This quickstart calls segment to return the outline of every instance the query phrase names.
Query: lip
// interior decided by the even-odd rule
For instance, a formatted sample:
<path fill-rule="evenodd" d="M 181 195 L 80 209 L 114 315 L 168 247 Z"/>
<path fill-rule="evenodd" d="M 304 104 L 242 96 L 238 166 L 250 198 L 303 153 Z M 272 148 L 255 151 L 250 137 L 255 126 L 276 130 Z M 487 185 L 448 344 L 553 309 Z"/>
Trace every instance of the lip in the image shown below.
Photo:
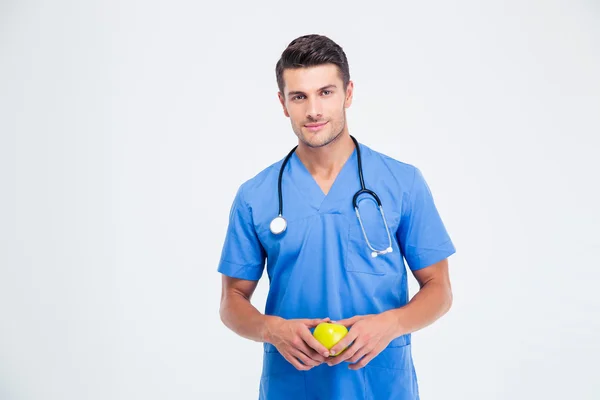
<path fill-rule="evenodd" d="M 304 125 L 306 129 L 307 129 L 313 132 L 316 131 L 320 130 L 323 127 L 328 123 L 328 121 L 323 123 L 317 124 L 310 124 Z"/>

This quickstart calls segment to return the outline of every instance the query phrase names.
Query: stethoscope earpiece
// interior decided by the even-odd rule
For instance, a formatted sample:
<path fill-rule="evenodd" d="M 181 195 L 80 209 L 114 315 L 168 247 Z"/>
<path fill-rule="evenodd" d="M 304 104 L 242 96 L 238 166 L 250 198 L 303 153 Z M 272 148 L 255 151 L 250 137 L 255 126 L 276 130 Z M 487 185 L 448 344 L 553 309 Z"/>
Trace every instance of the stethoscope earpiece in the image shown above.
<path fill-rule="evenodd" d="M 388 247 L 386 250 L 382 251 L 373 251 L 371 252 L 371 256 L 372 258 L 376 258 L 379 255 L 387 254 L 393 252 L 393 251 L 392 247 Z"/>

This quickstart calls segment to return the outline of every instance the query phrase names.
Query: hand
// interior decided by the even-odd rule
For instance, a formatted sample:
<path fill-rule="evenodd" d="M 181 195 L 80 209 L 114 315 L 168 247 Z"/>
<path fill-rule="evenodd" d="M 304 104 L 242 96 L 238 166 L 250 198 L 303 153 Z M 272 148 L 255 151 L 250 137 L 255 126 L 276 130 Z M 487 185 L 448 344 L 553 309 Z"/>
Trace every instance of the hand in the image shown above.
<path fill-rule="evenodd" d="M 350 369 L 357 370 L 365 366 L 382 351 L 384 350 L 395 337 L 393 320 L 386 314 L 377 314 L 357 316 L 347 319 L 335 322 L 351 328 L 346 336 L 330 349 L 330 354 L 337 354 L 343 351 L 343 353 L 335 357 L 328 358 L 327 363 L 330 366 L 336 365 L 344 361 L 348 361 Z"/>
<path fill-rule="evenodd" d="M 329 355 L 329 351 L 319 342 L 315 339 L 309 329 L 316 326 L 322 322 L 328 322 L 330 318 L 320 319 L 291 319 L 289 320 L 278 318 L 267 327 L 269 332 L 267 341 L 274 345 L 283 357 L 297 369 L 302 371 L 306 371 L 324 362 Z"/>

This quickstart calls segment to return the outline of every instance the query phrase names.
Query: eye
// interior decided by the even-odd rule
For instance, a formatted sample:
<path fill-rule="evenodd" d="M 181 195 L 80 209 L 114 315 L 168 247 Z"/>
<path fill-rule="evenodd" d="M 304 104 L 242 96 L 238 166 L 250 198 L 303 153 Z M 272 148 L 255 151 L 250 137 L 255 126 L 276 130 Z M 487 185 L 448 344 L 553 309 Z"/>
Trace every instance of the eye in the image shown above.
<path fill-rule="evenodd" d="M 325 95 L 326 95 L 333 93 L 329 90 L 324 90 L 322 93 Z"/>
<path fill-rule="evenodd" d="M 297 95 L 293 97 L 292 96 L 292 100 L 301 100 L 299 99 L 304 97 L 304 95 L 303 95 Z"/>

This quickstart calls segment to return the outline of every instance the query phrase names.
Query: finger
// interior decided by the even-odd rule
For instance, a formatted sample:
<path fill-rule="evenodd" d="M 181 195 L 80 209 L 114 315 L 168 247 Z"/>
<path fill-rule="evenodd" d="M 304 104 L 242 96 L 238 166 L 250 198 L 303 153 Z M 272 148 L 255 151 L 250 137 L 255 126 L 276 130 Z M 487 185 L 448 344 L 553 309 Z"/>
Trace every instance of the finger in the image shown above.
<path fill-rule="evenodd" d="M 355 316 L 350 318 L 337 321 L 336 320 L 336 324 L 344 325 L 346 328 L 350 327 L 364 317 L 359 315 L 360 316 Z"/>
<path fill-rule="evenodd" d="M 301 338 L 306 344 L 320 355 L 324 357 L 328 357 L 330 355 L 330 351 L 318 341 L 316 339 L 310 332 L 308 329 L 301 332 Z"/>
<path fill-rule="evenodd" d="M 305 365 L 298 361 L 298 359 L 292 355 L 288 354 L 281 353 L 284 358 L 293 366 L 298 370 L 303 371 L 307 371 L 311 369 L 312 367 Z"/>
<path fill-rule="evenodd" d="M 364 367 L 365 366 L 380 352 L 374 350 L 372 351 L 367 353 L 361 360 L 354 364 L 350 364 L 348 367 L 353 370 L 357 370 Z"/>
<path fill-rule="evenodd" d="M 315 327 L 321 323 L 330 321 L 329 317 L 322 319 L 305 319 L 301 321 L 307 326 L 307 328 L 311 328 Z"/>
<path fill-rule="evenodd" d="M 355 355 L 358 351 L 366 345 L 358 340 L 346 349 L 339 355 L 335 357 L 331 357 L 326 361 L 330 366 L 339 364 L 349 359 Z"/>
<path fill-rule="evenodd" d="M 331 356 L 338 354 L 343 350 L 346 348 L 357 338 L 358 334 L 356 331 L 348 331 L 350 332 L 335 345 L 331 348 L 329 352 Z"/>
<path fill-rule="evenodd" d="M 300 343 L 302 344 L 296 348 L 306 355 L 310 358 L 319 363 L 319 364 L 325 361 L 327 357 L 323 355 L 320 354 L 316 351 L 310 347 L 304 342 Z"/>
<path fill-rule="evenodd" d="M 356 352 L 353 356 L 348 359 L 347 362 L 354 364 L 358 362 L 361 358 L 373 350 L 374 346 L 363 346 L 360 350 Z"/>
<path fill-rule="evenodd" d="M 291 348 L 290 353 L 304 365 L 312 368 L 312 367 L 320 365 L 320 362 L 313 360 L 301 351 L 296 349 L 292 349 Z"/>
<path fill-rule="evenodd" d="M 314 360 L 320 363 L 324 362 L 327 357 L 324 356 L 318 353 L 305 342 L 305 334 L 300 334 L 299 342 L 296 348 Z M 309 331 L 308 338 L 313 338 Z M 326 347 L 324 351 L 327 351 Z"/>
<path fill-rule="evenodd" d="M 340 355 L 336 357 L 330 357 L 327 361 L 328 366 L 333 366 L 341 363 L 347 360 L 356 354 L 363 346 L 355 342 L 354 344 L 347 349 Z"/>

